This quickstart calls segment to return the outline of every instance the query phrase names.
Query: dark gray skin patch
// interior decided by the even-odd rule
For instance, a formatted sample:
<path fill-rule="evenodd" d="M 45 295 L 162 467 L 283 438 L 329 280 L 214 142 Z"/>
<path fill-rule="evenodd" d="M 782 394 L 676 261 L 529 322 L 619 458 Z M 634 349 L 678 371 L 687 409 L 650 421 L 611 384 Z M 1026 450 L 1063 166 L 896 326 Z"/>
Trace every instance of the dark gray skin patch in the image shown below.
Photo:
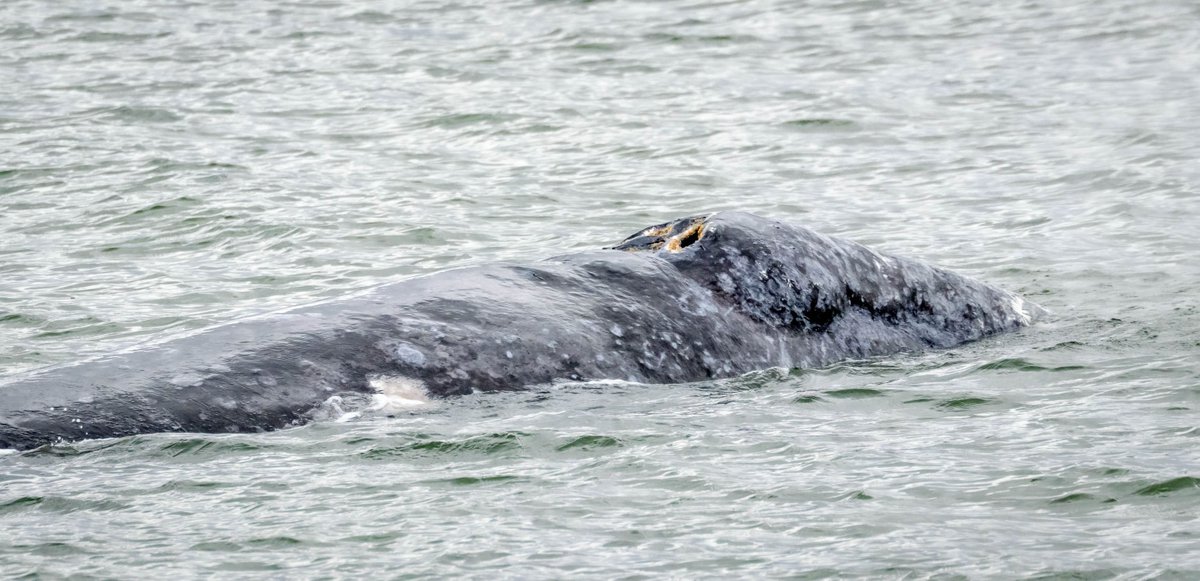
<path fill-rule="evenodd" d="M 1011 293 L 916 261 L 882 255 L 856 244 L 742 212 L 686 218 L 646 229 L 612 249 L 552 258 L 528 265 L 499 265 L 455 270 L 378 287 L 368 293 L 230 324 L 113 356 L 36 371 L 0 383 L 0 448 L 25 449 L 52 442 L 170 431 L 217 432 L 279 429 L 308 421 L 310 412 L 335 393 L 371 393 L 370 377 L 399 376 L 422 382 L 431 395 L 444 397 L 480 391 L 514 390 L 558 380 L 622 379 L 650 383 L 676 383 L 731 376 L 769 367 L 816 367 L 838 361 L 933 347 L 944 348 L 1029 324 L 1030 316 Z"/>

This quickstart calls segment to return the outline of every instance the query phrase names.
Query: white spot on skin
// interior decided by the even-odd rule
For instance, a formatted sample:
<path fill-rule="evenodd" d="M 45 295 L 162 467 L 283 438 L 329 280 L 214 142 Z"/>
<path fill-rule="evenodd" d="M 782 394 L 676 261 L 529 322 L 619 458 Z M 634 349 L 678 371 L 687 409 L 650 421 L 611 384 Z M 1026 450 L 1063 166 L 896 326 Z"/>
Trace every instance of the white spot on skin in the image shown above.
<path fill-rule="evenodd" d="M 425 354 L 410 344 L 406 343 L 401 343 L 394 348 L 394 353 L 399 361 L 405 364 L 415 367 L 423 367 L 426 362 L 426 358 Z"/>
<path fill-rule="evenodd" d="M 191 387 L 199 385 L 203 382 L 204 377 L 200 375 L 192 373 L 183 373 L 172 377 L 168 380 L 170 384 L 180 387 Z"/>
<path fill-rule="evenodd" d="M 623 330 L 618 324 L 613 324 L 610 329 L 610 331 L 614 336 L 619 337 L 623 337 Z"/>
<path fill-rule="evenodd" d="M 726 273 L 723 272 L 718 275 L 718 286 L 722 292 L 729 294 L 733 294 L 736 289 L 736 286 L 732 278 Z"/>

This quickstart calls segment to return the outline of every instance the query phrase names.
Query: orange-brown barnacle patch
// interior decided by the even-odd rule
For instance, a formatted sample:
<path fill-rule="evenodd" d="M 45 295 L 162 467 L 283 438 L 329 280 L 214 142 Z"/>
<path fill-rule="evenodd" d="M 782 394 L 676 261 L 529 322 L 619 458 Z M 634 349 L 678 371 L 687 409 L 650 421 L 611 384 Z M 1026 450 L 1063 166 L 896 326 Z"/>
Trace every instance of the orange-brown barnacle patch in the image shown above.
<path fill-rule="evenodd" d="M 668 241 L 667 248 L 670 252 L 679 252 L 702 238 L 704 234 L 704 223 L 701 221 L 697 221 L 688 228 Z"/>
<path fill-rule="evenodd" d="M 640 233 L 641 236 L 654 237 L 660 237 L 665 236 L 670 232 L 672 224 L 670 223 L 665 223 L 647 228 Z"/>
<path fill-rule="evenodd" d="M 664 239 L 659 236 L 646 236 L 638 234 L 611 248 L 628 252 L 649 251 L 657 251 L 664 245 Z"/>

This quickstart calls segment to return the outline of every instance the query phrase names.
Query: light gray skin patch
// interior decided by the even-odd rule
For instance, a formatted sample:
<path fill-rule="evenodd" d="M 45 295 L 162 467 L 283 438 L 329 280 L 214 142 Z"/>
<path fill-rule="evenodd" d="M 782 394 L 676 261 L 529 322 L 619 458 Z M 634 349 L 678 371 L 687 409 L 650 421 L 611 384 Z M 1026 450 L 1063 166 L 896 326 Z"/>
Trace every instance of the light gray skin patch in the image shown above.
<path fill-rule="evenodd" d="M 679 383 L 734 376 L 780 364 L 805 367 L 921 349 L 949 347 L 1028 325 L 1043 311 L 996 287 L 912 260 L 881 255 L 859 245 L 752 215 L 733 212 L 690 218 L 649 228 L 611 249 L 561 256 L 526 265 L 508 264 L 464 268 L 385 285 L 348 297 L 240 321 L 105 357 L 0 380 L 0 448 L 25 449 L 52 442 L 168 431 L 214 432 L 281 428 L 310 421 L 313 411 L 337 395 L 340 415 L 417 399 L 392 393 L 416 384 L 431 397 L 525 388 L 568 377 L 588 381 L 622 378 L 641 383 Z"/>
<path fill-rule="evenodd" d="M 218 398 L 214 400 L 215 404 L 227 410 L 232 410 L 237 408 L 238 404 L 234 399 L 230 398 Z"/>
<path fill-rule="evenodd" d="M 404 342 L 395 346 L 393 351 L 400 362 L 413 367 L 423 367 L 426 362 L 426 358 L 425 354 L 409 343 Z"/>
<path fill-rule="evenodd" d="M 202 384 L 204 380 L 204 376 L 196 373 L 180 373 L 180 374 L 173 376 L 169 379 L 169 383 L 177 387 L 183 388 L 195 386 Z"/>

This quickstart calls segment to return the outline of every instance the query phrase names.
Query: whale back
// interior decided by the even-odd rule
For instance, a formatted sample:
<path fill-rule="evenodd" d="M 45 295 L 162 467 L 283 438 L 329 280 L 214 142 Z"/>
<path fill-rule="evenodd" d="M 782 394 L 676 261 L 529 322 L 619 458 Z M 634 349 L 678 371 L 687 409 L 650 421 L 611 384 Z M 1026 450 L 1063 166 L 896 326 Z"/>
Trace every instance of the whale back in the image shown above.
<path fill-rule="evenodd" d="M 1013 294 L 965 276 L 909 259 L 886 255 L 850 241 L 824 235 L 805 228 L 741 212 L 724 212 L 711 215 L 693 216 L 647 228 L 614 247 L 619 250 L 652 253 L 674 264 L 680 271 L 753 320 L 796 335 L 829 332 L 842 320 L 868 320 L 877 328 L 889 328 L 927 347 L 945 347 L 1029 325 L 1042 310 Z"/>

